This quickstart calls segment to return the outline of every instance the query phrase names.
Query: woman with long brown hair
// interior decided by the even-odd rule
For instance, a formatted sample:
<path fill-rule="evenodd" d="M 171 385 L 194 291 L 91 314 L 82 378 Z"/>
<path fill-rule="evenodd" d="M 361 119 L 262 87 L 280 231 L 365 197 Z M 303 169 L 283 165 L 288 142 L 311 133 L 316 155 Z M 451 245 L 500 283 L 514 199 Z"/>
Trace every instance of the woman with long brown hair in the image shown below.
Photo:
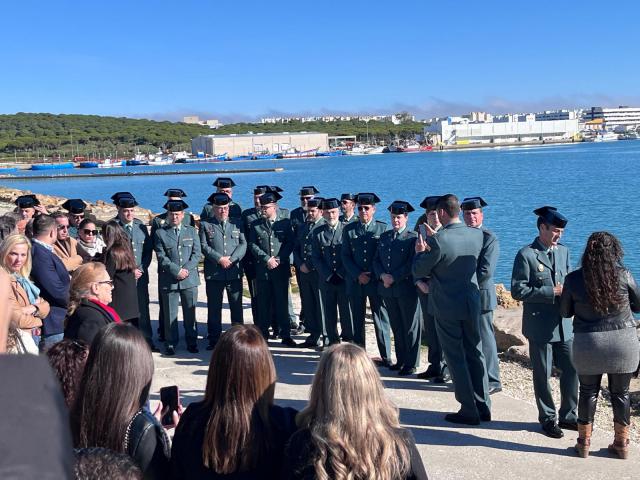
<path fill-rule="evenodd" d="M 579 379 L 578 424 L 579 436 L 575 448 L 580 457 L 588 457 L 593 423 L 602 376 L 607 373 L 613 411 L 615 436 L 608 450 L 621 458 L 626 458 L 628 454 L 630 415 L 629 383 L 638 365 L 640 350 L 636 329 L 637 323 L 632 312 L 640 312 L 640 291 L 631 273 L 622 265 L 623 249 L 617 238 L 608 232 L 595 232 L 589 238 L 582 258 L 581 267 L 566 277 L 561 298 L 561 312 L 564 317 L 573 317 L 574 338 L 573 343 L 573 359 Z"/>
<path fill-rule="evenodd" d="M 330 347 L 321 358 L 312 384 L 309 405 L 297 416 L 297 422 L 301 429 L 292 436 L 285 451 L 283 479 L 312 479 L 327 480 L 366 479 L 385 480 L 426 479 L 427 475 L 411 433 L 400 426 L 398 410 L 387 398 L 376 368 L 364 350 L 354 344 L 344 343 Z"/>
<path fill-rule="evenodd" d="M 119 223 L 113 220 L 106 223 L 103 227 L 103 235 L 106 246 L 100 257 L 100 261 L 105 264 L 108 272 L 114 283 L 113 299 L 111 305 L 116 311 L 122 320 L 129 322 L 137 327 L 139 314 L 135 271 L 137 267 L 130 240 L 126 233 Z"/>
<path fill-rule="evenodd" d="M 91 346 L 81 382 L 71 414 L 71 426 L 75 448 L 102 447 L 116 452 L 129 454 L 144 473 L 144 479 L 163 479 L 168 477 L 169 457 L 170 452 L 168 439 L 157 419 L 143 407 L 147 402 L 152 381 L 154 366 L 151 351 L 142 334 L 135 328 L 129 325 L 112 323 L 98 332 Z"/>
<path fill-rule="evenodd" d="M 295 429 L 295 409 L 281 408 L 273 404 L 276 377 L 274 365 L 267 344 L 259 330 L 251 325 L 237 325 L 232 327 L 221 336 L 212 353 L 204 400 L 190 405 L 182 416 L 173 440 L 172 457 L 172 471 L 174 479 L 279 479 L 284 445 Z"/>

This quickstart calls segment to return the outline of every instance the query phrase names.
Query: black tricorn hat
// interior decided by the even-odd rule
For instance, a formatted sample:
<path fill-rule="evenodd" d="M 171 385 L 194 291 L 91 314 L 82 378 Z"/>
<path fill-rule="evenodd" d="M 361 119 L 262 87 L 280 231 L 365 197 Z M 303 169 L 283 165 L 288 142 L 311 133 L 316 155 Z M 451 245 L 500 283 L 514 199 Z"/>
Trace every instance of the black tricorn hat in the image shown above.
<path fill-rule="evenodd" d="M 557 208 L 550 206 L 544 206 L 534 210 L 533 213 L 537 215 L 542 218 L 545 223 L 561 228 L 565 228 L 566 224 L 568 223 L 568 219 L 563 215 L 557 211 Z"/>
<path fill-rule="evenodd" d="M 220 188 L 231 188 L 237 185 L 235 183 L 231 178 L 227 177 L 218 177 L 213 183 L 212 185 L 217 187 Z"/>
<path fill-rule="evenodd" d="M 340 203 L 338 199 L 336 198 L 325 198 L 327 199 L 322 199 L 320 208 L 323 210 L 338 208 L 340 207 Z"/>
<path fill-rule="evenodd" d="M 323 198 L 319 197 L 315 197 L 313 198 L 308 200 L 307 205 L 307 207 L 312 207 L 321 208 L 322 201 L 324 200 Z"/>
<path fill-rule="evenodd" d="M 463 210 L 472 210 L 488 206 L 485 200 L 478 196 L 476 197 L 470 197 L 464 198 L 459 207 Z"/>
<path fill-rule="evenodd" d="M 425 210 L 430 211 L 435 210 L 438 202 L 441 196 L 426 196 L 420 204 L 420 207 L 424 208 Z"/>
<path fill-rule="evenodd" d="M 164 196 L 169 197 L 176 197 L 183 198 L 187 196 L 187 195 L 182 189 L 176 188 L 172 188 L 167 190 L 164 194 Z"/>
<path fill-rule="evenodd" d="M 40 203 L 35 194 L 25 194 L 27 195 L 22 195 L 16 198 L 15 203 L 18 207 L 23 208 L 32 208 L 40 204 Z"/>
<path fill-rule="evenodd" d="M 305 186 L 301 187 L 299 195 L 302 196 L 311 196 L 316 194 L 319 193 L 319 189 L 318 191 L 315 186 Z"/>
<path fill-rule="evenodd" d="M 207 200 L 213 205 L 222 206 L 228 205 L 231 202 L 231 198 L 225 193 L 221 192 L 217 192 L 210 195 Z"/>
<path fill-rule="evenodd" d="M 396 215 L 403 214 L 407 214 L 414 211 L 414 208 L 408 202 L 404 201 L 396 200 L 387 208 L 391 213 Z"/>
<path fill-rule="evenodd" d="M 183 200 L 170 200 L 165 203 L 164 207 L 168 212 L 173 212 L 182 211 L 189 207 L 188 206 Z"/>
<path fill-rule="evenodd" d="M 340 198 L 341 202 L 343 200 L 350 200 L 355 202 L 357 200 L 357 196 L 356 194 L 348 193 L 342 193 Z"/>
<path fill-rule="evenodd" d="M 67 199 L 62 205 L 62 207 L 72 214 L 82 214 L 88 205 L 81 199 Z"/>
<path fill-rule="evenodd" d="M 366 192 L 362 193 L 358 193 L 356 196 L 357 199 L 356 202 L 361 205 L 372 205 L 380 202 L 381 201 L 379 197 L 374 193 Z"/>
<path fill-rule="evenodd" d="M 138 204 L 134 197 L 122 196 L 121 196 L 115 200 L 114 203 L 117 207 L 124 208 L 132 208 L 138 205 Z"/>
<path fill-rule="evenodd" d="M 271 203 L 275 203 L 283 197 L 277 192 L 273 191 L 269 191 L 260 196 L 259 199 L 260 205 L 263 206 Z"/>
<path fill-rule="evenodd" d="M 111 200 L 112 199 L 114 204 L 118 206 L 118 199 L 123 197 L 134 198 L 134 196 L 129 192 L 117 192 L 111 196 Z"/>

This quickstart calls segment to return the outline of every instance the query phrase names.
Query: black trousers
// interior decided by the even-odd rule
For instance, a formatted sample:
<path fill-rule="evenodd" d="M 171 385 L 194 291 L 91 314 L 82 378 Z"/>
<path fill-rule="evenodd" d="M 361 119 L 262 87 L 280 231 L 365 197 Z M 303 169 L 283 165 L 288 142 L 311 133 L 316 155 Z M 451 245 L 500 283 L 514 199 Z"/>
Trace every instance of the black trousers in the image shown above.
<path fill-rule="evenodd" d="M 623 374 L 607 374 L 613 412 L 614 422 L 623 425 L 630 425 L 630 405 L 629 386 L 633 373 L 625 373 Z M 596 409 L 598 396 L 601 385 L 602 374 L 596 375 L 578 375 L 579 383 L 578 418 L 579 423 L 584 424 L 593 423 Z"/>

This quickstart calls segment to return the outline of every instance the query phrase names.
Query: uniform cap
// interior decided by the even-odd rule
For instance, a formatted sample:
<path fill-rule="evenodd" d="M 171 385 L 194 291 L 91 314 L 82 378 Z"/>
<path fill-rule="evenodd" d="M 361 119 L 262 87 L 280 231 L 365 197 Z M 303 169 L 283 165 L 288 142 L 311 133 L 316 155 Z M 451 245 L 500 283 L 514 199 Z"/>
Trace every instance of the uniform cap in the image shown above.
<path fill-rule="evenodd" d="M 357 200 L 357 196 L 356 194 L 348 193 L 344 193 L 342 194 L 341 195 L 340 200 L 350 200 L 355 202 Z"/>
<path fill-rule="evenodd" d="M 479 197 L 470 197 L 464 198 L 459 207 L 463 210 L 472 210 L 489 206 L 482 198 L 478 196 Z"/>
<path fill-rule="evenodd" d="M 28 194 L 26 195 L 22 195 L 16 198 L 15 203 L 18 207 L 23 208 L 33 208 L 34 206 L 41 205 L 35 194 Z"/>
<path fill-rule="evenodd" d="M 185 210 L 189 206 L 182 200 L 170 200 L 165 203 L 165 204 L 163 208 L 170 212 L 176 212 Z"/>
<path fill-rule="evenodd" d="M 69 213 L 76 214 L 82 214 L 87 206 L 87 205 L 83 200 L 79 199 L 68 199 L 62 204 L 62 208 L 66 209 Z"/>
<path fill-rule="evenodd" d="M 271 203 L 275 203 L 283 197 L 279 194 L 280 193 L 274 191 L 270 191 L 260 196 L 259 199 L 260 205 L 263 206 Z"/>
<path fill-rule="evenodd" d="M 320 208 L 323 210 L 338 208 L 340 207 L 340 203 L 338 199 L 336 198 L 325 198 L 327 199 L 322 199 Z"/>
<path fill-rule="evenodd" d="M 116 206 L 117 204 L 118 206 L 118 199 L 122 197 L 126 197 L 133 198 L 135 197 L 129 192 L 117 192 L 111 196 L 111 198 Z"/>
<path fill-rule="evenodd" d="M 138 204 L 134 197 L 121 196 L 115 200 L 114 203 L 117 207 L 124 208 L 132 208 L 138 205 Z"/>
<path fill-rule="evenodd" d="M 216 192 L 209 196 L 207 200 L 213 205 L 219 206 L 223 206 L 227 205 L 231 202 L 231 198 L 225 193 L 220 192 Z"/>
<path fill-rule="evenodd" d="M 396 200 L 387 208 L 391 213 L 396 215 L 403 214 L 407 214 L 414 211 L 414 209 L 408 202 L 404 201 Z"/>
<path fill-rule="evenodd" d="M 440 199 L 440 196 L 426 196 L 420 204 L 420 207 L 424 208 L 425 210 L 430 211 L 435 210 L 439 199 Z"/>
<path fill-rule="evenodd" d="M 231 178 L 227 177 L 219 177 L 213 182 L 213 186 L 215 186 L 219 188 L 231 188 L 237 185 L 235 183 Z"/>
<path fill-rule="evenodd" d="M 374 193 L 371 193 L 368 192 L 364 193 L 358 193 L 356 196 L 356 200 L 358 204 L 363 205 L 372 205 L 380 202 L 381 201 L 379 197 Z"/>
<path fill-rule="evenodd" d="M 312 207 L 321 208 L 322 201 L 324 200 L 323 198 L 319 197 L 315 197 L 307 201 L 307 207 Z"/>
<path fill-rule="evenodd" d="M 544 220 L 545 223 L 561 228 L 564 228 L 568 222 L 568 219 L 563 215 L 557 211 L 557 208 L 550 206 L 544 206 L 534 210 L 533 213 L 537 215 Z"/>
<path fill-rule="evenodd" d="M 164 194 L 164 196 L 169 197 L 178 197 L 183 198 L 187 196 L 187 194 L 181 189 L 176 188 L 174 189 L 168 189 Z"/>
<path fill-rule="evenodd" d="M 305 186 L 301 187 L 299 195 L 302 196 L 311 196 L 316 194 L 319 193 L 319 189 L 318 191 L 315 186 Z"/>

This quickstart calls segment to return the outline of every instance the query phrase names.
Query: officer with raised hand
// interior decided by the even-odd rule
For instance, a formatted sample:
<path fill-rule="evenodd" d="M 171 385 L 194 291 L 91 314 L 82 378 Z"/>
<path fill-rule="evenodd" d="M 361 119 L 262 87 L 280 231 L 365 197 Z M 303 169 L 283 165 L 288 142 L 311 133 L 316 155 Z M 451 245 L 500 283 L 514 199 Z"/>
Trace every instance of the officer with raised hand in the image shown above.
<path fill-rule="evenodd" d="M 381 201 L 375 193 L 358 193 L 357 198 L 359 221 L 347 224 L 343 231 L 343 240 L 341 252 L 342 261 L 347 273 L 347 293 L 350 303 L 354 329 L 354 342 L 365 348 L 365 312 L 367 298 L 372 310 L 377 343 L 381 358 L 380 363 L 387 366 L 391 364 L 391 354 L 390 327 L 388 317 L 377 289 L 377 282 L 374 277 L 373 264 L 381 234 L 387 230 L 387 224 L 374 219 L 376 204 Z"/>
<path fill-rule="evenodd" d="M 415 373 L 419 360 L 421 331 L 418 317 L 416 313 L 418 300 L 411 273 L 412 263 L 415 252 L 416 232 L 407 227 L 408 214 L 415 210 L 408 202 L 396 200 L 388 207 L 392 229 L 386 231 L 381 234 L 373 266 L 378 285 L 378 290 L 388 314 L 389 320 L 394 336 L 397 363 L 389 367 L 393 370 L 399 370 L 399 375 L 404 376 Z"/>
<path fill-rule="evenodd" d="M 277 202 L 282 198 L 278 192 L 267 192 L 259 197 L 262 216 L 251 224 L 249 231 L 249 247 L 253 255 L 256 265 L 256 286 L 258 305 L 258 325 L 266 339 L 269 331 L 272 310 L 275 315 L 283 345 L 292 347 L 297 345 L 291 337 L 287 301 L 290 273 L 290 256 L 293 250 L 295 242 L 290 220 L 286 218 L 279 218 Z"/>
<path fill-rule="evenodd" d="M 355 212 L 356 206 L 356 195 L 351 193 L 343 193 L 340 198 L 341 210 L 342 213 L 339 220 L 341 223 L 346 224 L 358 221 L 358 217 Z"/>
<path fill-rule="evenodd" d="M 320 339 L 324 336 L 324 326 L 319 290 L 318 273 L 313 262 L 312 251 L 312 241 L 315 230 L 325 223 L 320 208 L 322 198 L 316 197 L 307 201 L 306 222 L 299 226 L 296 235 L 296 245 L 293 252 L 294 263 L 298 272 L 300 296 L 302 308 L 305 312 L 305 328 L 310 334 L 302 345 L 309 348 L 324 346 Z"/>
<path fill-rule="evenodd" d="M 116 192 L 111 198 L 117 207 L 118 212 L 114 220 L 118 222 L 130 238 L 134 256 L 137 267 L 134 273 L 136 281 L 139 315 L 138 326 L 152 349 L 156 351 L 154 344 L 149 309 L 149 294 L 148 290 L 149 278 L 148 270 L 153 254 L 153 242 L 146 225 L 140 220 L 134 217 L 135 207 L 139 204 L 130 192 Z"/>
<path fill-rule="evenodd" d="M 162 295 L 165 332 L 166 355 L 174 355 L 179 338 L 177 319 L 179 302 L 182 306 L 183 320 L 187 350 L 191 353 L 198 353 L 197 338 L 196 307 L 199 282 L 198 264 L 201 258 L 201 245 L 196 229 L 191 226 L 183 226 L 184 210 L 189 206 L 182 200 L 170 200 L 163 206 L 168 212 L 167 221 L 164 226 L 156 230 L 154 234 L 154 246 L 159 266 L 159 273 L 158 280 Z"/>
<path fill-rule="evenodd" d="M 213 208 L 214 217 L 208 221 L 202 222 L 199 233 L 204 260 L 204 272 L 206 284 L 208 315 L 207 323 L 209 344 L 206 350 L 212 350 L 220 337 L 222 329 L 222 318 L 223 294 L 226 290 L 230 311 L 232 324 L 243 324 L 242 295 L 242 271 L 240 263 L 246 252 L 247 246 L 242 226 L 238 219 L 230 219 L 229 214 L 230 198 L 224 193 L 215 193 L 209 199 Z"/>
<path fill-rule="evenodd" d="M 462 200 L 461 206 L 464 221 L 467 226 L 481 229 L 484 235 L 483 246 L 478 262 L 477 277 L 480 293 L 480 306 L 481 310 L 480 321 L 480 334 L 489 384 L 489 394 L 501 392 L 502 388 L 500 379 L 499 364 L 495 334 L 493 326 L 493 311 L 497 306 L 497 297 L 493 277 L 498 261 L 500 250 L 497 236 L 484 226 L 484 213 L 483 208 L 488 205 L 482 197 L 469 197 Z"/>
<path fill-rule="evenodd" d="M 44 206 L 40 202 L 37 198 L 35 194 L 26 194 L 20 196 L 16 198 L 15 202 L 16 206 L 16 211 L 21 215 L 23 219 L 30 220 L 35 216 L 39 214 L 48 214 L 48 212 Z"/>
<path fill-rule="evenodd" d="M 219 177 L 211 184 L 216 187 L 216 193 L 224 193 L 228 195 L 230 199 L 233 199 L 233 189 L 236 185 L 232 179 L 228 177 Z M 242 209 L 239 204 L 238 204 L 232 200 L 229 205 L 229 218 L 241 218 L 242 214 Z M 200 218 L 201 220 L 206 221 L 213 217 L 213 208 L 210 199 L 213 195 L 209 197 L 208 202 L 204 206 Z"/>

